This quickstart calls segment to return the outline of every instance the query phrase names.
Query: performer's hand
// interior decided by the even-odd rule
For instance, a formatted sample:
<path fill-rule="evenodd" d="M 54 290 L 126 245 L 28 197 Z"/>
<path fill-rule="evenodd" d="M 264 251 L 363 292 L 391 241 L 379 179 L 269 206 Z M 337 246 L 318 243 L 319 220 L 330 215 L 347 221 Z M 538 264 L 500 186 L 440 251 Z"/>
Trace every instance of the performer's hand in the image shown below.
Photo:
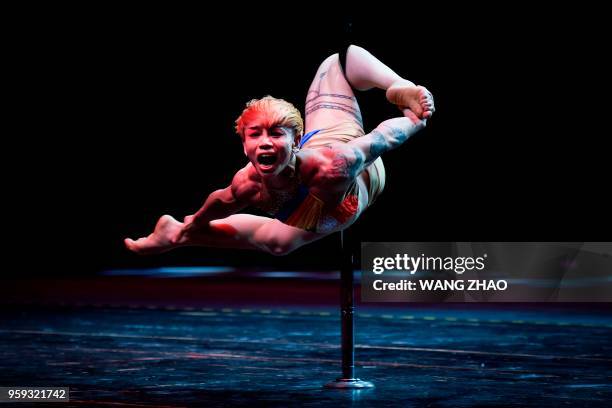
<path fill-rule="evenodd" d="M 201 230 L 209 228 L 208 222 L 203 223 L 197 222 L 195 213 L 194 215 L 189 215 L 184 217 L 183 225 L 177 237 L 177 242 L 181 242 L 182 238 L 184 238 L 188 234 L 198 230 Z"/>
<path fill-rule="evenodd" d="M 191 231 L 195 228 L 192 221 L 194 217 L 193 215 L 189 215 L 184 218 L 184 222 L 182 227 L 178 233 L 177 236 L 177 242 L 182 242 L 183 238 Z"/>
<path fill-rule="evenodd" d="M 425 127 L 427 123 L 427 119 L 421 119 L 411 110 L 407 108 L 400 108 L 405 117 L 409 118 L 415 125 L 420 126 L 418 125 Z"/>

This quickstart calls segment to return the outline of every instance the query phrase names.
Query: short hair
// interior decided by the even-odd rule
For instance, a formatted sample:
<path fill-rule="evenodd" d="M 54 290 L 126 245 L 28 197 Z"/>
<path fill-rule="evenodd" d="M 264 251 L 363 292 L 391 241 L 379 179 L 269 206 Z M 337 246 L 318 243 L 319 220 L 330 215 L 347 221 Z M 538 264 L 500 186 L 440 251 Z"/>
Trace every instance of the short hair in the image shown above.
<path fill-rule="evenodd" d="M 236 132 L 244 139 L 244 127 L 255 117 L 262 114 L 266 116 L 268 126 L 286 126 L 294 129 L 296 135 L 302 136 L 303 132 L 303 120 L 299 110 L 292 104 L 282 99 L 275 98 L 268 95 L 260 99 L 253 99 L 247 103 L 245 108 L 239 117 L 235 120 L 236 128 Z"/>

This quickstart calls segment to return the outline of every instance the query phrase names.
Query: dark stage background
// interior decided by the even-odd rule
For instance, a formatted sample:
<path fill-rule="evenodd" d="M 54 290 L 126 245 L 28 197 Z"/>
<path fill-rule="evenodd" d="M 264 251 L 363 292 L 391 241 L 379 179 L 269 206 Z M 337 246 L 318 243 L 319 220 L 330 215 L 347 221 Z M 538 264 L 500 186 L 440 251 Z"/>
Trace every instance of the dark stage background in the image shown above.
<path fill-rule="evenodd" d="M 184 249 L 151 258 L 136 257 L 123 249 L 122 238 L 147 235 L 160 215 L 167 213 L 179 219 L 196 210 L 210 192 L 229 183 L 233 172 L 247 163 L 232 124 L 248 100 L 269 94 L 287 99 L 303 110 L 305 93 L 321 60 L 350 42 L 363 46 L 403 76 L 432 90 L 438 109 L 428 128 L 385 157 L 388 187 L 378 201 L 351 230 L 354 241 L 609 240 L 609 152 L 603 147 L 607 135 L 593 127 L 603 107 L 595 98 L 606 83 L 602 52 L 596 50 L 602 29 L 594 18 L 572 9 L 540 12 L 516 10 L 448 10 L 444 19 L 437 10 L 410 7 L 381 10 L 373 5 L 350 12 L 312 12 L 284 9 L 273 12 L 246 10 L 238 16 L 207 11 L 152 9 L 102 9 L 53 10 L 53 19 L 43 9 L 25 18 L 29 25 L 15 33 L 24 43 L 16 48 L 27 61 L 23 66 L 26 112 L 15 141 L 23 155 L 6 170 L 12 207 L 7 222 L 15 228 L 7 255 L 15 264 L 5 274 L 87 274 L 109 268 L 163 265 L 222 264 L 327 269 L 338 247 L 337 237 L 330 237 L 282 258 L 248 252 L 212 249 Z M 379 90 L 358 94 L 367 131 L 398 113 Z M 573 24 L 578 22 L 587 26 L 577 34 Z"/>

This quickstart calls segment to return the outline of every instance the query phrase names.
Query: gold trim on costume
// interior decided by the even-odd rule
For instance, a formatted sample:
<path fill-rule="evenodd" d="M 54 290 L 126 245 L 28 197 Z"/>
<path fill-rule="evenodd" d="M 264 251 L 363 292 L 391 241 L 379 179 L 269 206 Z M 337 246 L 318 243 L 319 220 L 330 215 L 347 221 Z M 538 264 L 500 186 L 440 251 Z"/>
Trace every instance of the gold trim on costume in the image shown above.
<path fill-rule="evenodd" d="M 304 200 L 285 222 L 286 224 L 309 231 L 316 231 L 317 226 L 322 214 L 324 204 L 322 200 L 310 193 L 309 193 Z"/>

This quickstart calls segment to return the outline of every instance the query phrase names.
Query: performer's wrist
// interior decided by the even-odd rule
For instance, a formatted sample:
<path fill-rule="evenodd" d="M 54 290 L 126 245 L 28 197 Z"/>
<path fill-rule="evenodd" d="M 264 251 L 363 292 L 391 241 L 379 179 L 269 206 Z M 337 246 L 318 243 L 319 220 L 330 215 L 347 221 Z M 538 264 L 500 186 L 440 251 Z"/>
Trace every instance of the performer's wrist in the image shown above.
<path fill-rule="evenodd" d="M 185 218 L 184 226 L 181 229 L 180 234 L 181 236 L 185 234 L 193 231 L 198 229 L 209 228 L 209 220 L 205 219 L 202 217 L 199 218 L 195 216 L 190 216 Z"/>

